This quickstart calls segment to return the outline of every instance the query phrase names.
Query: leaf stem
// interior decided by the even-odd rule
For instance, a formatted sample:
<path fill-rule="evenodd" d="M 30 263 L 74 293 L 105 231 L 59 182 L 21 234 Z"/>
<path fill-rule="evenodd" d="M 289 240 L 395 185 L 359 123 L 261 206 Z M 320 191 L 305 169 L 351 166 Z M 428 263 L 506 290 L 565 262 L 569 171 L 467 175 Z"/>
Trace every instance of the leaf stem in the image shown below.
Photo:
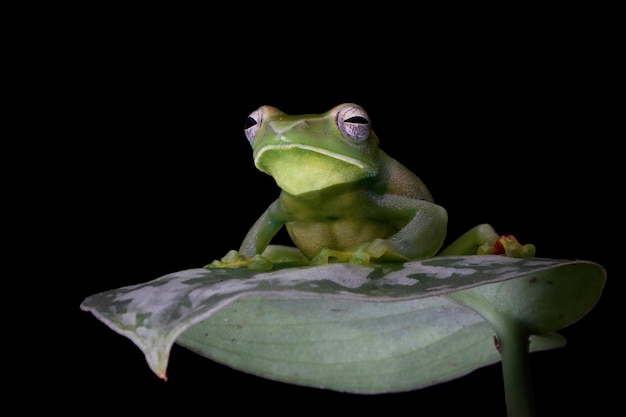
<path fill-rule="evenodd" d="M 501 357 L 507 415 L 510 417 L 534 417 L 535 415 L 533 394 L 529 361 L 529 334 L 514 323 L 507 323 L 503 320 L 500 325 L 494 325 L 498 342 L 498 347 Z"/>
<path fill-rule="evenodd" d="M 530 373 L 529 358 L 530 334 L 526 328 L 492 307 L 489 303 L 477 296 L 476 292 L 471 289 L 448 295 L 452 298 L 471 308 L 483 316 L 494 328 L 496 335 L 496 346 L 501 356 L 506 406 L 508 417 L 535 417 L 535 406 Z"/>

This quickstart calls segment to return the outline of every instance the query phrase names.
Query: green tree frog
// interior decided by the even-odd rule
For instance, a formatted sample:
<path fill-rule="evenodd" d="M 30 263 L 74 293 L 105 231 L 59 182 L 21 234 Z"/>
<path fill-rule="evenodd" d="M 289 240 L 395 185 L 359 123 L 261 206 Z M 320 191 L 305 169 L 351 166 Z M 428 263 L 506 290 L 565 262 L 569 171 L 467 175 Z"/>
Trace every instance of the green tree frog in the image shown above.
<path fill-rule="evenodd" d="M 345 102 L 321 114 L 289 115 L 274 107 L 265 105 L 250 113 L 245 126 L 245 134 L 251 146 L 254 164 L 259 170 L 272 176 L 281 191 L 279 196 L 256 221 L 245 237 L 238 251 L 233 250 L 220 260 L 214 261 L 205 267 L 230 267 L 247 266 L 254 269 L 272 269 L 272 262 L 289 262 L 314 265 L 332 262 L 347 262 L 365 265 L 374 262 L 415 260 L 435 256 L 442 246 L 446 235 L 448 215 L 445 209 L 435 203 L 428 189 L 419 177 L 379 148 L 379 140 L 372 129 L 369 115 L 360 105 Z M 503 239 L 488 225 L 478 225 L 441 252 L 446 255 L 492 253 L 503 247 L 513 254 L 524 252 L 523 256 L 534 256 L 534 247 L 519 245 L 511 235 Z M 270 244 L 273 237 L 284 226 L 296 248 Z"/>

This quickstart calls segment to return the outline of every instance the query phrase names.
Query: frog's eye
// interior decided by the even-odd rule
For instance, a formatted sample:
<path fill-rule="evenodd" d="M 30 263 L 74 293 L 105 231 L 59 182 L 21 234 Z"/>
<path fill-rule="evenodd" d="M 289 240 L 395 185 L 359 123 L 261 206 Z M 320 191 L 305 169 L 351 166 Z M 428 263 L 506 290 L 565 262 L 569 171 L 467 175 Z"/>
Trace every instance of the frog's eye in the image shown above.
<path fill-rule="evenodd" d="M 251 145 L 261 126 L 263 118 L 263 109 L 259 108 L 250 114 L 247 119 L 244 126 L 244 131 L 247 138 Z"/>
<path fill-rule="evenodd" d="M 340 130 L 343 134 L 356 141 L 361 142 L 365 140 L 369 137 L 371 129 L 371 124 L 368 116 L 364 109 L 356 105 L 349 105 L 339 110 L 337 114 L 337 124 Z"/>

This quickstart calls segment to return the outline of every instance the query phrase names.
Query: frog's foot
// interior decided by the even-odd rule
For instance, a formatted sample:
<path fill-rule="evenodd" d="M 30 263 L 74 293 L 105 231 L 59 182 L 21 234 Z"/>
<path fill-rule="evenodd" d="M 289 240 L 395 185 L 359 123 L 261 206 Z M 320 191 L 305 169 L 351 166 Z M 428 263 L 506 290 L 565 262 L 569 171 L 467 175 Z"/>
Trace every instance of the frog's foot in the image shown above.
<path fill-rule="evenodd" d="M 401 255 L 393 243 L 388 240 L 382 239 L 376 239 L 372 241 L 364 243 L 351 251 L 340 251 L 332 249 L 322 249 L 319 254 L 314 257 L 309 264 L 316 265 L 332 263 L 347 263 L 367 266 L 373 261 L 390 261 L 403 262 L 409 260 L 405 256 Z"/>
<path fill-rule="evenodd" d="M 326 248 L 320 251 L 316 256 L 312 258 L 309 264 L 312 265 L 321 265 L 333 263 L 349 263 L 352 257 L 352 252 L 348 251 L 342 251 Z"/>
<path fill-rule="evenodd" d="M 247 258 L 237 251 L 235 250 L 230 250 L 226 255 L 219 260 L 215 260 L 203 267 L 207 269 L 220 268 L 232 268 L 247 267 L 248 269 L 259 270 L 271 270 L 273 266 L 273 263 L 263 256 L 259 254 Z"/>
<path fill-rule="evenodd" d="M 513 235 L 502 235 L 493 243 L 485 243 L 479 247 L 477 253 L 478 255 L 493 254 L 499 255 L 503 254 L 512 257 L 521 258 L 534 257 L 536 252 L 536 247 L 532 244 L 526 244 L 522 245 Z"/>

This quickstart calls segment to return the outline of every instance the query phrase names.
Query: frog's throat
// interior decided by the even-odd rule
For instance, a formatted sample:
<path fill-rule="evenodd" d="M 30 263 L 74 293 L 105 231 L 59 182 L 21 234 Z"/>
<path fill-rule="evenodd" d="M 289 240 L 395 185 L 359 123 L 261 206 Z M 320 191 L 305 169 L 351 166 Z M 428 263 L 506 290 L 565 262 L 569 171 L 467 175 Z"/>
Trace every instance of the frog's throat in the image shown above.
<path fill-rule="evenodd" d="M 370 165 L 363 161 L 355 158 L 310 145 L 296 144 L 279 144 L 277 145 L 267 145 L 258 150 L 254 158 L 254 164 L 260 170 L 272 176 L 282 190 L 294 195 L 320 190 L 334 185 L 352 182 L 374 175 L 376 170 Z"/>

